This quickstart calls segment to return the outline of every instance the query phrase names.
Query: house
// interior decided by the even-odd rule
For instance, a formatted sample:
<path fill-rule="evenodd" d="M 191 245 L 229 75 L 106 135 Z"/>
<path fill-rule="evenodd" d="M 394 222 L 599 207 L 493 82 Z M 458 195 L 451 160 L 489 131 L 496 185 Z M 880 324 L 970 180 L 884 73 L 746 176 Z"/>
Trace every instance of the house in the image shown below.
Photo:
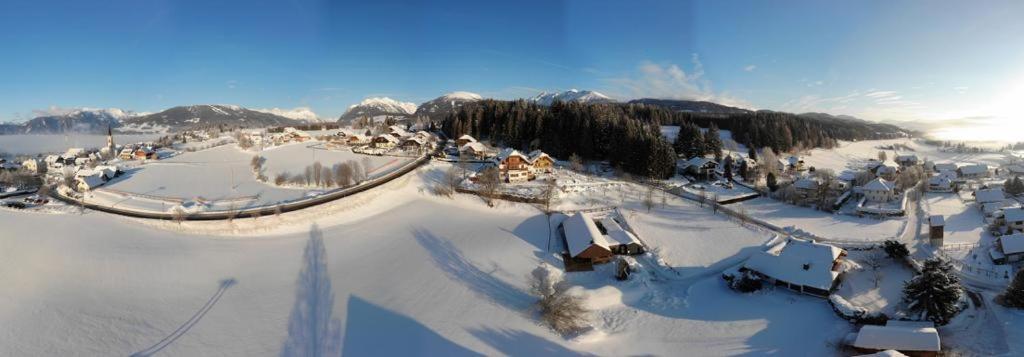
<path fill-rule="evenodd" d="M 755 253 L 743 265 L 740 271 L 750 271 L 775 285 L 785 287 L 797 292 L 825 298 L 837 287 L 841 273 L 841 261 L 847 254 L 845 250 L 834 246 L 790 237 L 788 240 L 765 251 Z"/>
<path fill-rule="evenodd" d="M 360 134 L 351 134 L 346 137 L 346 142 L 350 145 L 364 145 L 369 144 L 371 140 L 370 137 Z"/>
<path fill-rule="evenodd" d="M 64 161 L 62 157 L 58 155 L 49 155 L 44 158 L 44 161 L 49 169 L 58 169 L 63 167 L 63 161 Z"/>
<path fill-rule="evenodd" d="M 1006 226 L 1011 229 L 1020 231 L 1024 231 L 1024 209 L 1017 207 L 1013 208 L 1008 208 L 1003 210 L 1003 221 Z"/>
<path fill-rule="evenodd" d="M 793 185 L 797 194 L 803 199 L 815 199 L 818 195 L 818 189 L 821 184 L 817 178 L 811 177 L 803 177 L 794 182 Z"/>
<path fill-rule="evenodd" d="M 978 204 L 984 204 L 988 203 L 1001 202 L 1006 199 L 1004 191 L 1001 189 L 982 189 L 974 192 L 975 200 Z"/>
<path fill-rule="evenodd" d="M 980 178 L 989 177 L 989 173 L 988 166 L 984 164 L 975 164 L 973 165 L 969 165 L 958 168 L 957 172 L 960 178 Z"/>
<path fill-rule="evenodd" d="M 697 156 L 686 161 L 685 168 L 686 173 L 693 175 L 699 178 L 710 179 L 719 165 L 715 160 L 705 157 Z"/>
<path fill-rule="evenodd" d="M 547 154 L 540 150 L 534 150 L 528 154 L 529 159 L 533 167 L 534 173 L 548 173 L 552 172 L 554 165 L 554 160 Z"/>
<path fill-rule="evenodd" d="M 954 163 L 938 163 L 934 164 L 934 171 L 939 172 L 956 172 L 958 168 L 958 165 Z"/>
<path fill-rule="evenodd" d="M 1018 262 L 1024 260 L 1024 234 L 1019 233 L 1001 236 L 997 238 L 995 246 L 989 250 L 992 261 L 996 264 L 1004 264 Z"/>
<path fill-rule="evenodd" d="M 460 148 L 470 143 L 474 143 L 478 142 L 475 138 L 467 134 L 463 135 L 457 139 L 456 140 L 456 146 L 460 147 Z"/>
<path fill-rule="evenodd" d="M 45 171 L 46 167 L 44 163 L 42 163 L 39 159 L 31 158 L 26 160 L 21 163 L 22 168 L 32 173 L 36 173 L 37 174 L 41 172 L 41 171 Z"/>
<path fill-rule="evenodd" d="M 399 143 L 399 139 L 392 135 L 388 134 L 382 134 L 374 137 L 371 141 L 371 146 L 375 148 L 392 148 L 396 147 Z"/>
<path fill-rule="evenodd" d="M 5 162 L 0 162 L 0 169 L 7 171 L 15 171 L 21 168 L 21 165 L 17 163 L 3 161 Z"/>
<path fill-rule="evenodd" d="M 74 164 L 76 166 L 86 166 L 93 162 L 93 159 L 89 157 L 79 157 L 75 159 Z"/>
<path fill-rule="evenodd" d="M 606 237 L 611 238 L 608 242 L 609 248 L 614 254 L 627 255 L 635 255 L 645 253 L 645 248 L 634 234 L 625 230 L 613 217 L 608 216 L 594 222 L 598 228 Z"/>
<path fill-rule="evenodd" d="M 473 159 L 482 160 L 490 155 L 490 151 L 483 143 L 475 142 L 470 142 L 462 146 L 460 146 L 459 150 L 460 156 L 464 156 Z"/>
<path fill-rule="evenodd" d="M 1004 167 L 1005 170 L 1011 175 L 1017 176 L 1018 175 L 1024 175 L 1024 166 L 1018 165 L 1009 165 Z"/>
<path fill-rule="evenodd" d="M 933 215 L 928 218 L 929 230 L 929 237 L 931 245 L 938 247 L 941 247 L 943 244 L 944 232 L 944 227 L 945 223 L 944 216 L 940 215 Z"/>
<path fill-rule="evenodd" d="M 499 153 L 492 161 L 498 169 L 500 177 L 504 182 L 512 183 L 525 182 L 536 178 L 533 172 L 532 163 L 528 157 L 515 149 L 505 148 L 499 152 Z"/>
<path fill-rule="evenodd" d="M 568 218 L 560 225 L 560 227 L 568 249 L 568 253 L 571 258 L 585 260 L 595 264 L 605 263 L 609 261 L 613 258 L 614 254 L 608 247 L 606 242 L 589 213 L 579 212 Z"/>
<path fill-rule="evenodd" d="M 410 150 L 417 150 L 426 146 L 427 145 L 427 141 L 421 137 L 415 136 L 410 136 L 402 141 L 401 146 L 403 149 Z"/>
<path fill-rule="evenodd" d="M 133 160 L 135 157 L 135 149 L 131 147 L 127 146 L 126 146 L 119 152 L 118 156 L 121 160 L 126 161 Z"/>
<path fill-rule="evenodd" d="M 70 158 L 71 160 L 80 156 L 84 156 L 87 154 L 86 153 L 85 149 L 81 148 L 70 148 L 61 156 L 66 159 Z"/>
<path fill-rule="evenodd" d="M 933 192 L 953 192 L 953 184 L 952 180 L 943 174 L 937 174 L 928 179 L 928 191 Z"/>
<path fill-rule="evenodd" d="M 610 215 L 599 219 L 590 213 L 578 212 L 565 220 L 560 226 L 570 257 L 585 260 L 594 264 L 604 263 L 612 259 L 615 254 L 630 255 L 641 254 L 645 253 L 645 248 L 636 236 L 623 228 L 621 224 Z"/>
<path fill-rule="evenodd" d="M 920 161 L 916 155 L 912 154 L 906 155 L 900 155 L 896 156 L 895 161 L 898 164 L 903 167 L 908 167 L 917 165 Z"/>
<path fill-rule="evenodd" d="M 861 192 L 869 202 L 889 202 L 895 197 L 893 183 L 884 179 L 885 178 L 878 177 L 861 187 Z"/>
<path fill-rule="evenodd" d="M 875 169 L 875 173 L 877 177 L 881 177 L 890 180 L 895 180 L 896 176 L 899 172 L 900 166 L 895 163 L 891 161 L 886 161 L 878 165 Z"/>
<path fill-rule="evenodd" d="M 103 178 L 103 174 L 98 172 L 92 172 L 88 175 L 76 175 L 75 180 L 77 189 L 82 192 L 89 191 L 99 186 L 103 185 L 107 181 Z"/>
<path fill-rule="evenodd" d="M 796 171 L 805 171 L 804 161 L 802 157 L 796 156 L 789 156 L 785 161 L 785 168 L 789 170 Z"/>
<path fill-rule="evenodd" d="M 888 320 L 885 326 L 873 325 L 865 325 L 854 335 L 847 338 L 852 341 L 851 346 L 859 352 L 864 353 L 872 353 L 889 350 L 894 350 L 909 356 L 936 356 L 941 349 L 940 337 L 933 323 L 917 321 L 904 321 Z"/>
<path fill-rule="evenodd" d="M 412 135 L 405 128 L 398 125 L 391 125 L 388 129 L 388 134 L 395 137 L 397 139 L 401 139 Z"/>
<path fill-rule="evenodd" d="M 140 147 L 134 151 L 134 158 L 139 160 L 152 159 L 157 159 L 157 153 L 151 149 L 143 147 Z"/>

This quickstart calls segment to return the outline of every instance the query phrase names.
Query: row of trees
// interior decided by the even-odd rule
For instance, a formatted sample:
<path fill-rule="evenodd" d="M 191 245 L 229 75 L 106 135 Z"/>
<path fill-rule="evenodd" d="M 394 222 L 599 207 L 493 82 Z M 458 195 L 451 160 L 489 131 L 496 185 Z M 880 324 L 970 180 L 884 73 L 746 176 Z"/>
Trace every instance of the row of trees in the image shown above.
<path fill-rule="evenodd" d="M 586 160 L 607 160 L 611 165 L 631 174 L 653 178 L 666 178 L 674 174 L 676 154 L 671 144 L 661 136 L 659 124 L 631 111 L 632 106 L 609 104 L 589 104 L 556 102 L 550 107 L 540 106 L 523 100 L 513 101 L 484 100 L 463 105 L 458 111 L 446 117 L 442 124 L 442 129 L 453 138 L 467 133 L 479 139 L 490 140 L 493 144 L 525 150 L 540 149 L 556 157 L 566 158 L 575 154 Z"/>
<path fill-rule="evenodd" d="M 293 175 L 286 172 L 280 173 L 275 176 L 274 183 L 279 186 L 288 184 L 302 186 L 311 186 L 327 188 L 334 187 L 346 187 L 358 184 L 368 179 L 366 167 L 369 167 L 365 162 L 362 164 L 354 160 L 350 160 L 343 163 L 336 164 L 330 167 L 324 166 L 319 161 L 306 167 L 302 174 L 297 174 Z"/>

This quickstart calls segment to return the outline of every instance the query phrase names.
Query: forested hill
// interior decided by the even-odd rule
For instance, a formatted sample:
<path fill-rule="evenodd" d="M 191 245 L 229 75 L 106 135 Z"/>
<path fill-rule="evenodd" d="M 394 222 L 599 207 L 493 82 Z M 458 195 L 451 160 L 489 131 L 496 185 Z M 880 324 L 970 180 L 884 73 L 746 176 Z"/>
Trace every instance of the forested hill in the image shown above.
<path fill-rule="evenodd" d="M 452 137 L 468 134 L 480 139 L 490 140 L 494 144 L 526 150 L 539 149 L 563 160 L 574 154 L 586 159 L 607 160 L 614 166 L 630 173 L 649 177 L 666 178 L 674 173 L 676 156 L 671 144 L 661 136 L 658 123 L 647 118 L 642 118 L 630 112 L 630 107 L 614 104 L 588 104 L 556 101 L 549 108 L 523 100 L 511 101 L 484 100 L 463 105 L 458 111 L 446 117 L 442 124 L 443 130 Z"/>
<path fill-rule="evenodd" d="M 802 148 L 833 147 L 840 140 L 859 140 L 893 138 L 909 135 L 906 131 L 895 126 L 819 114 L 805 115 L 769 111 L 716 113 L 701 113 L 678 111 L 654 104 L 634 103 L 627 104 L 609 103 L 590 104 L 571 102 L 567 103 L 557 102 L 550 107 L 539 106 L 525 101 L 507 101 L 485 100 L 466 105 L 446 118 L 442 124 L 443 129 L 455 138 L 465 133 L 498 144 L 525 150 L 539 148 L 563 159 L 574 153 L 586 159 L 608 160 L 611 164 L 631 173 L 651 177 L 670 175 L 674 166 L 675 150 L 660 135 L 659 125 L 679 125 L 687 128 L 716 126 L 721 129 L 731 131 L 733 139 L 742 144 L 758 148 L 769 147 L 780 153 Z"/>

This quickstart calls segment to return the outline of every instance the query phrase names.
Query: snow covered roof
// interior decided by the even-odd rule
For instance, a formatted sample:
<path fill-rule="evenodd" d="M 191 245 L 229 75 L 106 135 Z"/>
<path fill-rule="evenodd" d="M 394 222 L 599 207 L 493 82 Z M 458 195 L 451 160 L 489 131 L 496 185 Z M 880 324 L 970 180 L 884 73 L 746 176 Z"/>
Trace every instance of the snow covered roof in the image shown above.
<path fill-rule="evenodd" d="M 953 182 L 949 178 L 943 175 L 934 175 L 936 176 L 932 176 L 929 180 L 929 184 L 932 185 L 936 185 L 947 186 L 951 184 Z"/>
<path fill-rule="evenodd" d="M 75 157 L 81 154 L 85 151 L 83 148 L 69 148 L 65 153 L 63 156 L 66 157 Z"/>
<path fill-rule="evenodd" d="M 460 152 L 464 152 L 468 150 L 471 150 L 475 152 L 487 152 L 487 148 L 484 144 L 474 141 L 466 144 L 462 146 L 459 150 Z"/>
<path fill-rule="evenodd" d="M 465 134 L 461 136 L 456 140 L 467 140 L 471 142 L 477 142 L 477 140 L 473 137 L 467 134 Z"/>
<path fill-rule="evenodd" d="M 92 189 L 101 185 L 105 182 L 103 178 L 101 173 L 95 172 L 90 175 L 84 176 L 77 176 L 76 180 L 77 179 L 80 184 L 84 184 L 88 189 Z"/>
<path fill-rule="evenodd" d="M 944 216 L 940 215 L 931 215 L 928 220 L 929 224 L 933 227 L 944 226 L 945 223 Z"/>
<path fill-rule="evenodd" d="M 953 163 L 936 163 L 934 166 L 935 171 L 954 171 L 958 168 L 957 164 Z"/>
<path fill-rule="evenodd" d="M 391 135 L 382 134 L 375 137 L 375 139 L 383 138 L 383 140 L 388 141 L 388 142 L 397 144 L 399 141 L 397 138 Z"/>
<path fill-rule="evenodd" d="M 940 351 L 941 347 L 938 332 L 934 327 L 894 324 L 889 323 L 885 326 L 866 325 L 861 328 L 853 345 L 859 348 L 879 350 L 886 350 L 890 349 L 904 351 Z"/>
<path fill-rule="evenodd" d="M 796 156 L 791 156 L 786 159 L 790 165 L 796 165 L 803 161 L 804 160 L 800 157 Z"/>
<path fill-rule="evenodd" d="M 914 154 L 908 154 L 906 155 L 900 155 L 896 156 L 895 161 L 900 162 L 914 162 L 918 161 L 918 157 Z"/>
<path fill-rule="evenodd" d="M 975 196 L 976 202 L 981 203 L 999 202 L 1006 198 L 1004 193 L 1002 189 L 983 189 L 975 192 Z"/>
<path fill-rule="evenodd" d="M 605 229 L 607 233 L 607 237 L 611 239 L 611 243 L 620 245 L 637 244 L 641 244 L 636 236 L 629 232 L 624 230 L 619 223 L 610 217 L 606 217 L 600 220 L 601 224 Z"/>
<path fill-rule="evenodd" d="M 1006 170 L 1010 172 L 1010 173 L 1019 174 L 1024 174 L 1024 166 L 1018 165 L 1008 165 L 1010 166 L 1006 166 Z"/>
<path fill-rule="evenodd" d="M 875 353 L 862 355 L 858 355 L 857 357 L 907 357 L 906 355 L 897 351 L 893 350 L 886 350 Z"/>
<path fill-rule="evenodd" d="M 1024 253 L 1024 233 L 1016 233 L 1014 234 L 1001 236 L 999 239 L 1001 244 L 1003 254 L 1013 254 Z"/>
<path fill-rule="evenodd" d="M 1004 210 L 1004 217 L 1007 222 L 1015 222 L 1024 221 L 1024 209 L 1020 208 L 1009 208 Z"/>
<path fill-rule="evenodd" d="M 971 165 L 963 166 L 959 168 L 961 174 L 967 175 L 982 174 L 988 172 L 988 166 L 984 164 L 975 164 Z"/>
<path fill-rule="evenodd" d="M 751 269 L 773 278 L 791 283 L 825 290 L 829 290 L 839 273 L 832 270 L 834 262 L 843 253 L 842 249 L 831 245 L 813 242 L 805 240 L 791 238 L 784 243 L 765 251 L 754 254 L 744 265 L 747 269 Z"/>
<path fill-rule="evenodd" d="M 499 162 L 504 161 L 510 157 L 517 156 L 521 158 L 525 161 L 529 162 L 530 160 L 528 157 L 517 150 L 510 148 L 503 148 L 494 159 Z"/>
<path fill-rule="evenodd" d="M 574 257 L 580 254 L 592 245 L 597 245 L 607 249 L 608 245 L 591 217 L 588 213 L 580 212 L 568 218 L 563 222 L 563 228 L 570 255 Z"/>
<path fill-rule="evenodd" d="M 839 180 L 844 181 L 848 181 L 853 182 L 856 178 L 856 172 L 850 170 L 846 170 L 842 172 L 837 176 L 838 181 Z"/>
<path fill-rule="evenodd" d="M 893 191 L 893 184 L 890 182 L 882 178 L 876 178 L 863 186 L 862 190 L 869 191 Z"/>
<path fill-rule="evenodd" d="M 704 157 L 697 156 L 692 158 L 687 161 L 687 164 L 690 166 L 702 167 L 708 163 L 712 163 L 716 165 L 717 167 L 717 162 L 716 162 L 712 159 Z"/>
<path fill-rule="evenodd" d="M 545 157 L 554 161 L 548 154 L 540 150 L 533 150 L 528 154 L 530 162 L 533 162 L 540 158 Z"/>
<path fill-rule="evenodd" d="M 413 137 L 406 138 L 403 143 L 412 141 L 420 145 L 424 145 L 426 143 L 426 139 L 422 137 L 418 136 L 411 136 Z"/>
<path fill-rule="evenodd" d="M 794 187 L 798 189 L 811 190 L 817 189 L 819 182 L 812 178 L 801 178 L 794 183 Z"/>

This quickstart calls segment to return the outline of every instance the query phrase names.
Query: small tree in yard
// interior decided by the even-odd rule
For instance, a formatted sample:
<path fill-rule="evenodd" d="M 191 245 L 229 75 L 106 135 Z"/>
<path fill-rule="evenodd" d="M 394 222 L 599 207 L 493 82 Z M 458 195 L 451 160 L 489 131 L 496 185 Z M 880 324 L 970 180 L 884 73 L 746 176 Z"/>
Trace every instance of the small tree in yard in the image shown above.
<path fill-rule="evenodd" d="M 570 166 L 573 171 L 579 172 L 583 172 L 584 166 L 582 157 L 581 157 L 575 153 L 572 153 L 569 158 Z"/>
<path fill-rule="evenodd" d="M 541 193 L 540 197 L 545 208 L 545 212 L 551 212 L 551 207 L 557 203 L 558 199 L 558 190 L 557 181 L 553 178 L 549 177 L 547 182 L 544 187 L 543 191 Z"/>
<path fill-rule="evenodd" d="M 946 325 L 960 310 L 958 304 L 963 291 L 958 277 L 953 271 L 953 267 L 949 262 L 939 258 L 926 260 L 921 273 L 905 283 L 903 293 L 903 301 L 907 303 L 908 312 L 917 314 L 920 319 L 934 322 L 938 325 Z"/>
<path fill-rule="evenodd" d="M 477 177 L 478 178 L 477 183 L 479 186 L 479 192 L 487 201 L 488 205 L 493 206 L 493 200 L 501 184 L 500 176 L 497 168 L 492 166 L 486 168 L 479 173 Z"/>
<path fill-rule="evenodd" d="M 880 269 L 884 264 L 884 258 L 878 251 L 874 251 L 865 256 L 863 260 L 864 265 L 871 269 L 874 286 L 877 289 L 882 278 L 882 274 Z"/>
<path fill-rule="evenodd" d="M 1016 274 L 1012 283 L 1008 287 L 1002 296 L 1003 303 L 1005 306 L 1017 308 L 1024 308 L 1024 270 L 1020 270 Z"/>
<path fill-rule="evenodd" d="M 778 182 L 776 177 L 774 173 L 770 172 L 767 174 L 766 183 L 767 186 L 771 192 L 775 192 L 778 188 Z"/>
<path fill-rule="evenodd" d="M 883 244 L 883 248 L 886 253 L 890 258 L 895 259 L 903 259 L 909 255 L 909 251 L 905 244 L 894 240 L 886 240 Z"/>
<path fill-rule="evenodd" d="M 530 292 L 538 298 L 536 305 L 539 311 L 541 320 L 559 334 L 566 335 L 576 334 L 584 331 L 588 328 L 587 317 L 589 311 L 585 308 L 583 299 L 567 292 L 569 285 L 559 278 L 553 277 L 550 269 L 543 265 L 533 270 L 529 278 Z"/>
<path fill-rule="evenodd" d="M 654 188 L 649 186 L 648 186 L 644 196 L 643 203 L 648 212 L 655 206 L 654 195 Z"/>

